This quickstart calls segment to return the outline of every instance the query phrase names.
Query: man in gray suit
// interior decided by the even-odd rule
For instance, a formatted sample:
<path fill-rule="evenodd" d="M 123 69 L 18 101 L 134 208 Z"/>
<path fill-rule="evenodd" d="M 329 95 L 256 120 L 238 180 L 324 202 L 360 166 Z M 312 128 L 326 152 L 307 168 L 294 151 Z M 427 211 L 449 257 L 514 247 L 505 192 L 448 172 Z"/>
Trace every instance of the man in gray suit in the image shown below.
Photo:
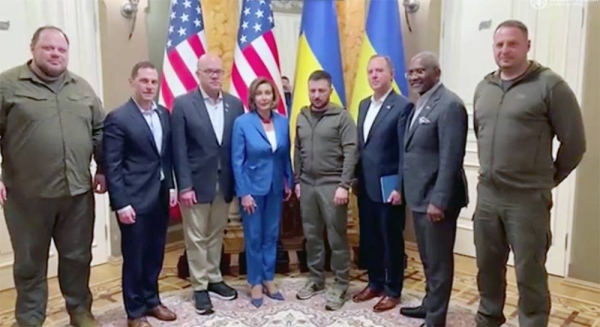
<path fill-rule="evenodd" d="M 229 208 L 234 196 L 234 184 L 231 166 L 231 133 L 234 120 L 244 111 L 242 102 L 236 97 L 221 91 L 221 80 L 224 73 L 222 59 L 212 54 L 204 54 L 198 61 L 197 75 L 200 83 L 199 88 L 179 97 L 175 101 L 172 114 L 173 159 L 177 185 L 179 189 L 185 243 L 196 308 L 198 314 L 208 314 L 214 311 L 208 292 L 228 301 L 237 298 L 237 292 L 224 283 L 220 271 L 220 264 L 224 231 L 227 225 Z"/>
<path fill-rule="evenodd" d="M 468 202 L 467 183 L 463 168 L 468 124 L 467 112 L 460 98 L 441 84 L 440 79 L 441 71 L 435 54 L 424 52 L 417 55 L 411 60 L 407 74 L 410 85 L 420 96 L 413 111 L 408 118 L 407 133 L 405 137 L 403 176 L 405 198 L 412 211 L 419 252 L 425 271 L 427 292 L 421 306 L 412 308 L 401 308 L 401 314 L 411 317 L 425 319 L 425 326 L 444 326 L 452 288 L 454 264 L 453 253 L 458 215 Z"/>

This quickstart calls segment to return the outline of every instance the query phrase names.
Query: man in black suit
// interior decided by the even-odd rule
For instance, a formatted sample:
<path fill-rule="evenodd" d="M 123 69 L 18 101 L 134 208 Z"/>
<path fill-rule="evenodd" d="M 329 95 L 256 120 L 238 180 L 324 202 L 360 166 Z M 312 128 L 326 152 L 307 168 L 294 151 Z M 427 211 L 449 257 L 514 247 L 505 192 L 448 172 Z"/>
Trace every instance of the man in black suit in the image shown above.
<path fill-rule="evenodd" d="M 375 313 L 392 309 L 399 304 L 403 285 L 404 255 L 404 244 L 403 233 L 405 222 L 405 207 L 402 202 L 401 191 L 402 169 L 402 152 L 406 121 L 412 105 L 407 98 L 395 92 L 392 87 L 394 70 L 391 59 L 385 56 L 377 55 L 371 58 L 368 65 L 369 83 L 374 92 L 373 96 L 363 99 L 359 104 L 358 127 L 359 159 L 356 171 L 357 185 L 353 188 L 358 198 L 358 203 L 360 226 L 360 239 L 361 253 L 368 253 L 367 265 L 369 280 L 367 287 L 353 297 L 354 302 L 363 302 L 378 297 L 382 297 L 374 307 Z M 384 199 L 381 188 L 380 177 L 398 175 L 399 179 L 394 191 Z"/>
<path fill-rule="evenodd" d="M 441 72 L 436 55 L 424 51 L 411 60 L 408 71 L 409 84 L 420 96 L 413 111 L 409 117 L 405 139 L 404 170 L 404 192 L 407 204 L 412 210 L 418 247 L 426 278 L 426 294 L 421 306 L 414 308 L 402 308 L 401 313 L 409 317 L 424 318 L 426 326 L 445 326 L 448 306 L 452 289 L 454 261 L 453 252 L 458 217 L 461 210 L 468 202 L 467 184 L 463 166 L 468 124 L 466 110 L 460 98 L 441 84 L 440 79 Z"/>
<path fill-rule="evenodd" d="M 169 111 L 153 102 L 158 86 L 158 74 L 154 66 L 148 62 L 140 62 L 134 66 L 129 80 L 134 93 L 131 99 L 108 115 L 105 121 L 103 143 L 105 158 L 106 175 L 111 206 L 116 211 L 121 232 L 121 244 L 123 259 L 122 289 L 129 327 L 141 327 L 150 326 L 145 316 L 151 316 L 164 321 L 172 321 L 176 319 L 176 315 L 162 304 L 159 297 L 158 278 L 162 268 L 169 217 L 169 206 L 176 205 L 176 194 L 173 183 L 170 120 Z"/>
<path fill-rule="evenodd" d="M 234 197 L 234 183 L 231 165 L 231 134 L 234 120 L 244 112 L 243 105 L 239 99 L 221 90 L 224 71 L 222 60 L 213 54 L 206 54 L 198 59 L 197 74 L 200 84 L 198 88 L 175 99 L 172 116 L 174 160 L 175 174 L 179 190 L 185 243 L 197 314 L 208 314 L 214 311 L 208 292 L 226 300 L 237 299 L 237 292 L 223 282 L 220 270 L 220 265 L 224 232 L 227 225 L 230 205 Z"/>

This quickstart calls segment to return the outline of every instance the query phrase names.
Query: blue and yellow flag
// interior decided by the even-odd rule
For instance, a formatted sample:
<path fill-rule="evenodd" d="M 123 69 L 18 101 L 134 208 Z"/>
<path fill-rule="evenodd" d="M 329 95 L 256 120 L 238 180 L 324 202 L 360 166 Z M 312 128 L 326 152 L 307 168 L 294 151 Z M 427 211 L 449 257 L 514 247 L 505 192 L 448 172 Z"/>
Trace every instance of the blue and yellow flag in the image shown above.
<path fill-rule="evenodd" d="M 304 0 L 298 49 L 291 115 L 290 120 L 290 135 L 293 143 L 295 139 L 297 115 L 302 107 L 310 104 L 308 88 L 308 79 L 311 73 L 317 70 L 324 70 L 331 74 L 332 78 L 333 90 L 331 97 L 331 102 L 344 106 L 346 102 L 345 96 L 339 34 L 336 8 L 334 0 Z"/>
<path fill-rule="evenodd" d="M 373 93 L 368 82 L 367 68 L 370 57 L 376 54 L 385 55 L 389 56 L 394 66 L 394 78 L 393 89 L 408 97 L 408 85 L 405 75 L 406 71 L 405 60 L 398 1 L 382 0 L 371 0 L 368 8 L 365 33 L 363 39 L 357 72 L 349 108 L 353 118 L 357 120 L 359 105 L 360 101 Z"/>

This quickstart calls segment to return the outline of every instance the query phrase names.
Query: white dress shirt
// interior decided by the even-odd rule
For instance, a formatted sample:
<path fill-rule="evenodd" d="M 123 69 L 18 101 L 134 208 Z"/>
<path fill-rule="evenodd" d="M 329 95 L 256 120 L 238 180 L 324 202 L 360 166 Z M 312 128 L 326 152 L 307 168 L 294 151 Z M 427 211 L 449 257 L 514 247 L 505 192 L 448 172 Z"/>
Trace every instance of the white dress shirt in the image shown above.
<path fill-rule="evenodd" d="M 273 153 L 274 152 L 275 152 L 277 148 L 277 142 L 275 130 L 270 130 L 272 131 L 266 131 L 266 134 L 269 141 L 271 145 Z"/>
<path fill-rule="evenodd" d="M 200 89 L 203 96 L 205 106 L 207 111 L 216 137 L 219 144 L 222 144 L 222 141 L 224 129 L 224 108 L 223 95 L 221 91 L 218 97 L 215 101 L 207 95 L 207 93 Z"/>
<path fill-rule="evenodd" d="M 389 95 L 392 91 L 392 88 L 390 88 L 385 95 L 381 97 L 378 101 L 375 100 L 374 95 L 371 98 L 369 107 L 366 114 L 364 122 L 363 129 L 364 140 L 367 141 L 370 131 L 375 119 L 377 116 L 384 102 Z"/>
<path fill-rule="evenodd" d="M 441 83 L 442 82 L 439 82 L 435 85 L 421 96 L 420 96 L 416 102 L 415 107 L 415 111 L 409 126 L 409 130 L 410 129 L 412 128 L 414 123 L 424 107 L 425 107 L 431 97 L 432 94 L 440 87 Z"/>

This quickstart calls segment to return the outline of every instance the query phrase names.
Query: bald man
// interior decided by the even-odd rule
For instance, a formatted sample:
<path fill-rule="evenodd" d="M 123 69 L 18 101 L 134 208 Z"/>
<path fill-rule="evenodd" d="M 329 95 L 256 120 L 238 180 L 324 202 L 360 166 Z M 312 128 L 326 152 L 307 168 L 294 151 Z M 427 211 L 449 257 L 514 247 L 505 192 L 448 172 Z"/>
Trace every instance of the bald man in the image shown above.
<path fill-rule="evenodd" d="M 231 166 L 231 133 L 234 120 L 244 112 L 243 105 L 239 99 L 221 90 L 224 71 L 222 59 L 212 54 L 205 54 L 198 61 L 196 73 L 199 81 L 199 87 L 175 99 L 172 115 L 173 160 L 181 207 L 185 243 L 197 314 L 208 314 L 214 311 L 208 292 L 222 299 L 231 300 L 237 298 L 237 292 L 224 283 L 220 271 L 220 265 L 224 232 L 227 223 L 230 204 L 234 197 L 234 184 Z"/>
<path fill-rule="evenodd" d="M 425 319 L 425 326 L 445 326 L 448 307 L 452 288 L 454 264 L 453 253 L 458 216 L 462 208 L 467 206 L 468 200 L 467 184 L 463 164 L 464 159 L 468 124 L 467 112 L 463 103 L 457 95 L 443 86 L 440 80 L 441 72 L 437 57 L 430 52 L 423 52 L 411 59 L 407 73 L 410 86 L 419 96 L 415 106 L 408 119 L 404 144 L 403 185 L 406 201 L 412 212 L 419 253 L 424 267 L 426 279 L 426 294 L 420 306 L 412 308 L 402 308 L 401 313 L 408 317 Z"/>

